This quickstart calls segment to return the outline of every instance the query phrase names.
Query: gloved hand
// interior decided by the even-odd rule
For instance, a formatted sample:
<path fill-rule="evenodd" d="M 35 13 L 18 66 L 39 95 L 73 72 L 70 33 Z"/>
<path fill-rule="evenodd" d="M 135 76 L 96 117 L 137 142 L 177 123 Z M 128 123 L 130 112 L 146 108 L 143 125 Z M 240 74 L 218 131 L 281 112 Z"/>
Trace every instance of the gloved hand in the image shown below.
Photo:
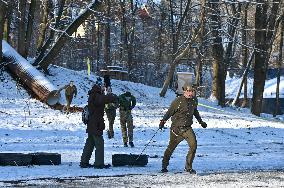
<path fill-rule="evenodd" d="M 207 125 L 205 122 L 201 121 L 200 124 L 204 129 L 205 127 L 206 129 Z"/>
<path fill-rule="evenodd" d="M 161 120 L 159 125 L 159 129 L 163 130 L 161 129 L 163 129 L 166 122 L 167 121 Z"/>

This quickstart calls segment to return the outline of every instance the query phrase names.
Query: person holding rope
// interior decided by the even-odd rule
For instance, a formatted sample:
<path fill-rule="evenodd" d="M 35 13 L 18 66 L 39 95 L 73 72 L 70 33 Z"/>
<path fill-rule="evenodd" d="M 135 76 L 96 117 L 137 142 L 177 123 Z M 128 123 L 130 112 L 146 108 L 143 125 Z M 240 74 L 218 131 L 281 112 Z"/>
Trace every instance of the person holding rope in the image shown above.
<path fill-rule="evenodd" d="M 170 107 L 160 122 L 159 127 L 161 129 L 163 129 L 165 124 L 167 120 L 171 117 L 172 122 L 170 130 L 170 135 L 169 144 L 166 150 L 165 150 L 162 162 L 162 168 L 161 172 L 168 172 L 167 168 L 169 164 L 170 157 L 177 146 L 181 141 L 186 140 L 190 148 L 187 155 L 186 159 L 185 170 L 186 171 L 192 174 L 196 174 L 196 171 L 192 168 L 192 164 L 194 159 L 197 147 L 197 143 L 195 134 L 191 126 L 193 123 L 193 115 L 197 119 L 199 123 L 204 129 L 208 125 L 204 122 L 202 120 L 197 109 L 198 101 L 193 87 L 186 82 L 182 88 L 184 94 L 178 97 L 171 103 Z"/>

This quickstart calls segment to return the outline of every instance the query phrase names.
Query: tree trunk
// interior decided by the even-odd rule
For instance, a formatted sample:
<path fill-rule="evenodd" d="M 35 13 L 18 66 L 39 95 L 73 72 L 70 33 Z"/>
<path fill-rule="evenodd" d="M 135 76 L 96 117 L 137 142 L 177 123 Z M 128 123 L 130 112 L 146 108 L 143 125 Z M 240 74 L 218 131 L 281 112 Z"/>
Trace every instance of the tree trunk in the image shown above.
<path fill-rule="evenodd" d="M 110 23 L 108 20 L 106 24 L 105 22 L 104 33 L 104 60 L 106 65 L 111 65 L 110 50 Z M 110 11 L 111 5 L 110 0 L 107 0 L 105 1 L 106 5 L 106 16 L 109 17 L 110 17 Z"/>
<path fill-rule="evenodd" d="M 4 34 L 3 38 L 11 45 L 15 47 L 15 46 L 12 41 L 10 33 L 11 29 L 11 20 L 13 19 L 5 19 L 4 26 Z M 15 6 L 15 2 L 11 1 L 10 2 L 9 0 L 8 5 L 6 12 L 6 16 L 7 18 L 11 18 L 13 14 L 13 7 Z"/>
<path fill-rule="evenodd" d="M 247 31 L 245 30 L 247 27 L 247 12 L 249 4 L 250 3 L 246 3 L 245 6 L 244 11 L 243 26 L 244 30 L 242 32 L 242 45 L 243 43 L 242 50 L 242 65 L 244 69 L 247 67 L 248 56 L 247 41 Z M 247 75 L 246 75 L 243 82 L 244 93 L 244 97 L 243 101 L 241 105 L 241 107 L 246 107 L 248 106 L 248 102 L 247 85 Z"/>
<path fill-rule="evenodd" d="M 213 80 L 212 93 L 214 97 L 218 100 L 218 105 L 222 106 L 223 108 L 225 105 L 225 83 L 226 71 L 225 73 L 226 68 L 225 66 L 223 57 L 224 51 L 222 43 L 222 38 L 220 37 L 219 30 L 221 30 L 220 22 L 221 22 L 219 17 L 220 15 L 219 5 L 217 4 L 220 0 L 211 0 L 210 6 L 213 10 L 211 17 L 212 21 L 217 24 L 212 26 L 213 32 L 212 30 L 213 40 L 212 52 L 213 58 Z"/>
<path fill-rule="evenodd" d="M 96 32 L 97 36 L 96 34 L 97 40 L 97 44 L 96 55 L 97 67 L 97 71 L 98 73 L 101 68 L 100 62 L 101 56 L 100 57 L 101 45 L 102 42 L 101 37 L 102 39 L 101 32 L 101 24 L 99 21 L 97 24 L 97 30 Z"/>
<path fill-rule="evenodd" d="M 44 0 L 43 3 L 43 10 L 42 14 L 41 21 L 39 29 L 39 34 L 37 42 L 37 54 L 39 54 L 43 45 L 45 39 L 46 31 L 48 23 L 49 6 L 49 0 Z M 38 63 L 37 61 L 38 57 L 35 61 L 35 65 L 39 64 Z"/>
<path fill-rule="evenodd" d="M 239 99 L 239 95 L 240 96 L 243 85 L 247 79 L 247 75 L 251 65 L 254 55 L 255 51 L 253 51 L 251 55 L 248 63 L 246 63 L 247 66 L 244 71 L 242 78 L 241 84 L 240 84 L 238 92 L 235 98 L 232 103 L 232 107 L 233 105 L 234 107 Z"/>
<path fill-rule="evenodd" d="M 61 49 L 69 38 L 77 29 L 93 12 L 94 11 L 98 11 L 101 7 L 102 4 L 101 1 L 97 0 L 95 0 L 71 23 L 59 37 L 55 44 L 54 45 L 51 49 L 44 57 L 39 63 L 39 66 L 46 71 L 47 71 L 48 66 L 51 64 L 54 59 L 59 53 Z"/>
<path fill-rule="evenodd" d="M 42 36 L 41 40 L 38 42 L 40 42 L 38 48 L 38 52 L 39 54 L 34 63 L 35 66 L 37 66 L 40 61 L 41 61 L 44 56 L 44 55 L 54 39 L 55 34 L 55 30 L 51 28 L 48 39 L 47 40 L 44 44 L 43 43 L 44 39 L 44 36 Z M 57 14 L 55 23 L 54 28 L 56 29 L 58 28 L 60 24 L 60 20 L 62 16 L 63 12 L 63 9 L 65 4 L 65 0 L 61 0 L 60 2 L 59 0 L 59 8 Z M 45 12 L 49 10 L 49 6 L 48 3 L 46 8 L 45 6 L 43 20 L 43 25 L 45 25 L 45 27 L 44 26 L 41 34 L 44 34 L 45 36 L 46 28 L 47 24 L 48 12 Z M 42 47 L 42 43 L 43 45 Z M 45 21 L 45 24 L 44 23 Z"/>
<path fill-rule="evenodd" d="M 2 43 L 4 28 L 3 30 L 4 26 L 5 19 L 6 17 L 7 3 L 6 3 L 1 0 L 0 1 L 0 66 L 2 63 Z M 2 67 L 1 65 L 0 68 Z"/>
<path fill-rule="evenodd" d="M 265 0 L 260 0 L 256 7 L 255 20 L 255 27 L 256 29 L 255 34 L 255 38 L 256 48 L 259 50 L 255 54 L 254 78 L 253 88 L 253 92 L 252 105 L 251 112 L 255 115 L 259 116 L 262 111 L 262 107 L 263 93 L 264 89 L 268 63 L 272 47 L 273 41 L 275 37 L 276 23 L 277 12 L 279 7 L 279 1 L 274 1 L 269 18 L 267 20 L 267 14 L 268 4 Z"/>
<path fill-rule="evenodd" d="M 18 8 L 19 6 L 18 15 L 18 43 L 17 45 L 18 53 L 23 56 L 25 52 L 25 34 L 26 29 L 25 20 L 26 4 L 26 0 L 19 0 L 19 3 Z"/>
<path fill-rule="evenodd" d="M 201 2 L 201 6 L 200 23 L 200 33 L 199 31 L 198 36 L 197 43 L 199 44 L 199 48 L 196 50 L 197 54 L 197 58 L 196 60 L 197 64 L 196 69 L 196 76 L 195 83 L 197 87 L 201 86 L 202 84 L 202 70 L 203 62 L 202 58 L 203 48 L 204 50 L 203 42 L 205 34 L 205 6 L 206 0 L 202 0 Z"/>
<path fill-rule="evenodd" d="M 28 18 L 27 28 L 25 38 L 25 50 L 23 56 L 25 58 L 27 58 L 29 51 L 31 41 L 33 32 L 33 28 L 34 18 L 36 7 L 36 0 L 31 0 L 29 9 Z"/>
<path fill-rule="evenodd" d="M 277 69 L 278 69 L 277 73 L 277 77 L 276 94 L 276 101 L 275 110 L 273 114 L 273 118 L 274 117 L 279 114 L 280 104 L 279 98 L 280 86 L 281 67 L 283 60 L 283 50 L 284 34 L 284 15 L 283 13 L 281 20 L 281 25 L 280 30 L 281 36 L 279 48 L 279 57 L 277 65 Z"/>

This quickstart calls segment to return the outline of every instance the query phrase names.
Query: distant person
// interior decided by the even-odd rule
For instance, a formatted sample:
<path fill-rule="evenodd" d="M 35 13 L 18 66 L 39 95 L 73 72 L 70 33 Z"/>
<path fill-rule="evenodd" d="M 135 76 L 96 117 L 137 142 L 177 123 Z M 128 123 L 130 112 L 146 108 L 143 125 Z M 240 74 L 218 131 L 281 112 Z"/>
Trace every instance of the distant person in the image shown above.
<path fill-rule="evenodd" d="M 117 101 L 117 97 L 111 94 L 104 95 L 99 85 L 94 85 L 92 89 L 89 91 L 88 106 L 89 114 L 89 118 L 86 131 L 88 134 L 81 158 L 80 167 L 83 168 L 87 168 L 91 167 L 98 168 L 106 168 L 110 167 L 110 164 L 104 164 L 104 147 L 103 130 L 105 129 L 105 125 L 103 115 L 104 117 L 104 112 L 105 104 L 112 103 Z M 95 160 L 94 165 L 88 164 L 95 146 L 96 150 L 95 151 Z"/>
<path fill-rule="evenodd" d="M 202 120 L 197 109 L 198 101 L 195 95 L 195 91 L 190 85 L 186 83 L 182 88 L 184 93 L 183 95 L 176 98 L 171 104 L 168 110 L 162 119 L 159 125 L 159 129 L 163 129 L 166 121 L 171 117 L 172 125 L 171 123 L 169 144 L 166 150 L 165 150 L 162 162 L 162 168 L 161 172 L 168 172 L 167 168 L 172 154 L 177 146 L 181 141 L 186 140 L 190 148 L 186 158 L 185 171 L 195 175 L 196 171 L 192 167 L 192 165 L 195 155 L 197 147 L 197 143 L 195 134 L 191 126 L 193 123 L 193 115 L 204 129 L 208 125 L 204 122 Z"/>
<path fill-rule="evenodd" d="M 114 138 L 114 130 L 113 128 L 114 122 L 116 115 L 116 109 L 118 108 L 119 104 L 118 105 L 118 100 L 113 103 L 110 103 L 105 105 L 105 110 L 109 123 L 109 127 L 107 132 L 108 136 L 109 139 Z M 107 94 L 112 94 L 112 89 L 111 87 L 107 87 Z"/>
<path fill-rule="evenodd" d="M 71 82 L 67 85 L 66 85 L 58 90 L 56 93 L 57 96 L 61 91 L 61 90 L 65 89 L 65 96 L 67 104 L 66 105 L 66 113 L 68 114 L 70 111 L 70 106 L 72 102 L 74 96 L 75 98 L 77 95 L 77 90 L 76 86 L 75 86 L 73 81 L 69 81 Z"/>
<path fill-rule="evenodd" d="M 133 138 L 133 118 L 131 112 L 131 110 L 135 107 L 136 103 L 136 98 L 128 91 L 119 96 L 119 103 L 120 121 L 122 134 L 124 146 L 127 147 L 128 147 L 128 140 L 131 147 L 134 147 Z"/>

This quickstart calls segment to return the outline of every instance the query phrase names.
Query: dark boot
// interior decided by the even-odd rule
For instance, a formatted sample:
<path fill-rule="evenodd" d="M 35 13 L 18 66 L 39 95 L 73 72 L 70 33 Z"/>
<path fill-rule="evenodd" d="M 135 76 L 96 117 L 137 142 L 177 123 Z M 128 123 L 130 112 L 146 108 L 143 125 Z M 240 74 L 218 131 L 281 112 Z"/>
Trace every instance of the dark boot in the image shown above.
<path fill-rule="evenodd" d="M 112 166 L 109 164 L 103 164 L 105 165 L 95 166 L 94 167 L 94 168 L 101 169 L 106 169 Z"/>
<path fill-rule="evenodd" d="M 167 168 L 162 168 L 161 172 L 164 173 L 168 172 Z"/>
<path fill-rule="evenodd" d="M 107 134 L 108 138 L 111 139 L 112 137 L 110 131 L 108 129 Z"/>
<path fill-rule="evenodd" d="M 196 174 L 196 171 L 193 169 L 186 169 L 186 172 L 189 172 L 191 174 Z"/>
<path fill-rule="evenodd" d="M 95 166 L 87 163 L 80 163 L 80 167 L 83 168 L 91 168 Z"/>
<path fill-rule="evenodd" d="M 135 147 L 134 146 L 133 142 L 129 142 L 129 144 L 131 147 Z"/>
<path fill-rule="evenodd" d="M 126 143 L 124 143 L 124 147 L 128 147 L 128 144 Z"/>

